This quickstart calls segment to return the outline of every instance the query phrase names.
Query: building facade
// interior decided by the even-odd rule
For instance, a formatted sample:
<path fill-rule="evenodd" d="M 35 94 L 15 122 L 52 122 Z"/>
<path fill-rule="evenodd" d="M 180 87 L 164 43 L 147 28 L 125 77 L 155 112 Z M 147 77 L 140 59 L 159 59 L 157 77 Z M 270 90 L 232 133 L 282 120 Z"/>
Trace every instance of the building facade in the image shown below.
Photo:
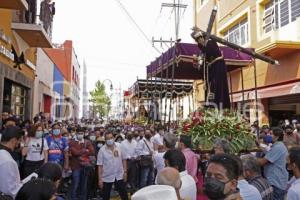
<path fill-rule="evenodd" d="M 277 125 L 280 120 L 289 119 L 300 119 L 300 12 L 300 0 L 199 0 L 195 0 L 195 25 L 206 31 L 209 18 L 208 11 L 213 9 L 215 5 L 218 7 L 218 12 L 212 33 L 247 48 L 253 48 L 256 52 L 267 55 L 279 61 L 280 65 L 272 65 L 257 59 L 253 61 L 250 65 L 236 69 L 228 73 L 228 77 L 230 88 L 231 100 L 235 109 L 241 102 L 252 122 L 256 119 L 255 97 L 257 97 L 259 103 L 258 110 L 259 120 L 260 124 L 264 124 Z M 199 102 L 203 101 L 203 85 L 201 81 L 198 81 L 196 90 L 198 91 L 197 100 Z M 257 95 L 255 95 L 255 87 L 257 90 Z"/>
<path fill-rule="evenodd" d="M 43 50 L 44 49 L 38 48 L 37 51 L 37 56 L 36 75 L 34 87 L 35 87 L 34 97 L 33 108 L 33 113 L 36 114 L 40 112 L 46 113 L 45 114 L 45 115 L 50 117 L 52 114 L 55 115 L 55 113 L 51 112 L 52 108 L 51 107 L 52 105 L 55 101 L 55 94 L 53 90 L 54 76 L 53 71 L 54 73 L 54 64 L 52 61 Z"/>
<path fill-rule="evenodd" d="M 11 0 L 9 1 L 1 1 L 0 4 L 0 92 L 0 112 L 8 112 L 22 119 L 30 119 L 33 114 L 33 103 L 34 85 L 36 65 L 36 47 L 44 47 L 51 48 L 52 44 L 49 36 L 40 22 L 36 18 L 37 8 L 23 0 Z M 31 36 L 35 34 L 35 38 Z"/>
<path fill-rule="evenodd" d="M 53 91 L 57 92 L 57 95 L 62 99 L 54 101 L 61 104 L 55 106 L 57 111 L 55 117 L 63 119 L 74 119 L 79 117 L 80 92 L 80 65 L 77 56 L 73 47 L 73 42 L 67 39 L 63 44 L 59 45 L 55 45 L 55 48 L 50 48 L 52 49 L 47 48 L 43 49 L 43 50 L 52 61 L 54 63 L 56 71 L 54 75 Z M 60 73 L 62 75 L 54 78 Z M 58 87 L 61 89 L 57 90 L 57 88 Z"/>

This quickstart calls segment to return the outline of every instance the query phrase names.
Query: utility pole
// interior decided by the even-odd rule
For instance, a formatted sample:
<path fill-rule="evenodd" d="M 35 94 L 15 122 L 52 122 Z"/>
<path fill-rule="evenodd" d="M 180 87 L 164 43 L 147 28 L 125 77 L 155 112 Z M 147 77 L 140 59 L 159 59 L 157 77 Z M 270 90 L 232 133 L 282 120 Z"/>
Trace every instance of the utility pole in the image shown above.
<path fill-rule="evenodd" d="M 179 37 L 180 21 L 180 10 L 182 9 L 186 9 L 187 7 L 187 5 L 186 4 L 182 4 L 181 5 L 180 0 L 177 0 L 177 4 L 176 1 L 176 0 L 173 1 L 175 2 L 171 3 L 162 3 L 162 8 L 166 7 L 171 8 L 172 8 L 174 12 L 175 22 L 175 40 L 177 41 Z"/>
<path fill-rule="evenodd" d="M 166 40 L 161 38 L 159 40 L 155 40 L 153 37 L 152 40 L 153 47 L 155 43 L 160 43 L 162 49 L 164 44 L 165 45 L 169 48 L 170 48 L 168 44 L 172 45 L 171 46 L 171 48 L 177 44 L 180 40 L 179 40 L 180 20 L 180 13 L 181 9 L 185 9 L 184 10 L 188 7 L 187 6 L 186 4 L 181 4 L 180 0 L 173 0 L 173 3 L 162 3 L 161 8 L 161 9 L 166 8 L 172 8 L 172 13 L 174 10 L 175 28 L 175 41 L 171 38 L 170 40 Z M 169 118 L 169 127 L 170 125 L 170 117 L 172 109 L 173 88 L 174 80 L 174 78 L 175 62 L 172 67 L 171 78 L 171 92 L 172 94 L 170 99 Z M 165 105 L 165 120 L 163 121 L 166 121 L 167 100 L 167 96 L 165 96 L 166 100 Z M 176 48 L 174 48 L 174 54 L 176 57 Z M 160 101 L 162 107 L 162 98 Z M 167 81 L 168 83 L 168 79 L 167 77 Z M 152 76 L 151 79 L 152 81 Z"/>

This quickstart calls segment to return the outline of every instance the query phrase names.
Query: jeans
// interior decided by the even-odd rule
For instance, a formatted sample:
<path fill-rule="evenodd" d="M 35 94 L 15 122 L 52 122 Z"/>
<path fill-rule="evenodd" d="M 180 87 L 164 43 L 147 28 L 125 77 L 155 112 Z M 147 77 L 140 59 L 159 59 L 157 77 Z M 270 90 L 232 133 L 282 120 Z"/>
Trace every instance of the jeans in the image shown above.
<path fill-rule="evenodd" d="M 128 200 L 128 196 L 126 188 L 126 185 L 124 181 L 122 180 L 118 180 L 120 181 L 115 180 L 115 182 L 110 183 L 104 182 L 103 185 L 103 200 L 110 200 L 110 195 L 113 183 L 115 186 L 115 188 L 118 192 L 121 198 L 121 200 Z"/>
<path fill-rule="evenodd" d="M 286 193 L 285 190 L 283 190 L 277 187 L 272 185 L 273 189 L 273 200 L 284 200 L 285 194 Z"/>
<path fill-rule="evenodd" d="M 84 168 L 79 169 L 73 170 L 72 174 L 72 178 L 71 195 L 71 200 L 75 200 L 78 199 L 77 196 L 77 190 L 80 189 L 79 195 L 79 199 L 82 200 L 86 200 L 87 198 L 87 176 L 86 176 Z"/>
<path fill-rule="evenodd" d="M 148 167 L 141 167 L 140 170 L 140 188 L 142 188 L 146 186 L 153 185 L 154 179 L 154 171 L 152 166 Z"/>

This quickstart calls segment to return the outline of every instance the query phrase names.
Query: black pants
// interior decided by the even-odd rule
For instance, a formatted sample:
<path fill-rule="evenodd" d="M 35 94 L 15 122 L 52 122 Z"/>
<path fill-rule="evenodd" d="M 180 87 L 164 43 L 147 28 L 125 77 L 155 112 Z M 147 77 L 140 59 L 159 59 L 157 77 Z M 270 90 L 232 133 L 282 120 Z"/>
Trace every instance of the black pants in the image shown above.
<path fill-rule="evenodd" d="M 23 166 L 23 175 L 25 178 L 34 172 L 37 173 L 40 167 L 44 164 L 44 160 L 38 161 L 31 161 L 25 160 Z"/>
<path fill-rule="evenodd" d="M 110 195 L 113 183 L 115 186 L 115 187 L 119 194 L 121 198 L 121 200 L 128 200 L 128 196 L 126 188 L 126 185 L 124 181 L 122 180 L 118 180 L 120 181 L 115 180 L 115 182 L 109 183 L 105 183 L 104 181 L 103 186 L 103 200 L 110 200 Z"/>
<path fill-rule="evenodd" d="M 27 23 L 35 24 L 34 23 L 36 22 L 36 18 L 37 12 L 36 14 L 37 8 L 37 0 L 27 0 L 27 1 L 29 8 L 25 13 L 25 18 Z"/>
<path fill-rule="evenodd" d="M 127 160 L 128 172 L 128 181 L 127 181 L 129 185 L 130 185 L 133 190 L 136 190 L 134 189 L 138 188 L 138 174 L 139 174 L 137 161 L 135 160 Z"/>

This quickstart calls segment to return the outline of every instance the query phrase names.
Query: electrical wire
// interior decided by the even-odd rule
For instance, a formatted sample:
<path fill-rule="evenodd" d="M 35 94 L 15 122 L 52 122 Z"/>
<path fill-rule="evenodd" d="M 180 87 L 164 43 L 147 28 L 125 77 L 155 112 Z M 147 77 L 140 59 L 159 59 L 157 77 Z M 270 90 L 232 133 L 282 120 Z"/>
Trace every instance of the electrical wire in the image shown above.
<path fill-rule="evenodd" d="M 161 51 L 158 50 L 160 49 L 158 49 L 152 44 L 152 40 L 151 40 L 137 23 L 133 17 L 131 15 L 124 5 L 122 4 L 120 0 L 115 0 L 119 5 L 120 7 L 125 13 L 129 18 L 131 21 L 136 27 L 143 36 L 151 45 L 156 51 L 157 53 L 161 54 Z"/>

